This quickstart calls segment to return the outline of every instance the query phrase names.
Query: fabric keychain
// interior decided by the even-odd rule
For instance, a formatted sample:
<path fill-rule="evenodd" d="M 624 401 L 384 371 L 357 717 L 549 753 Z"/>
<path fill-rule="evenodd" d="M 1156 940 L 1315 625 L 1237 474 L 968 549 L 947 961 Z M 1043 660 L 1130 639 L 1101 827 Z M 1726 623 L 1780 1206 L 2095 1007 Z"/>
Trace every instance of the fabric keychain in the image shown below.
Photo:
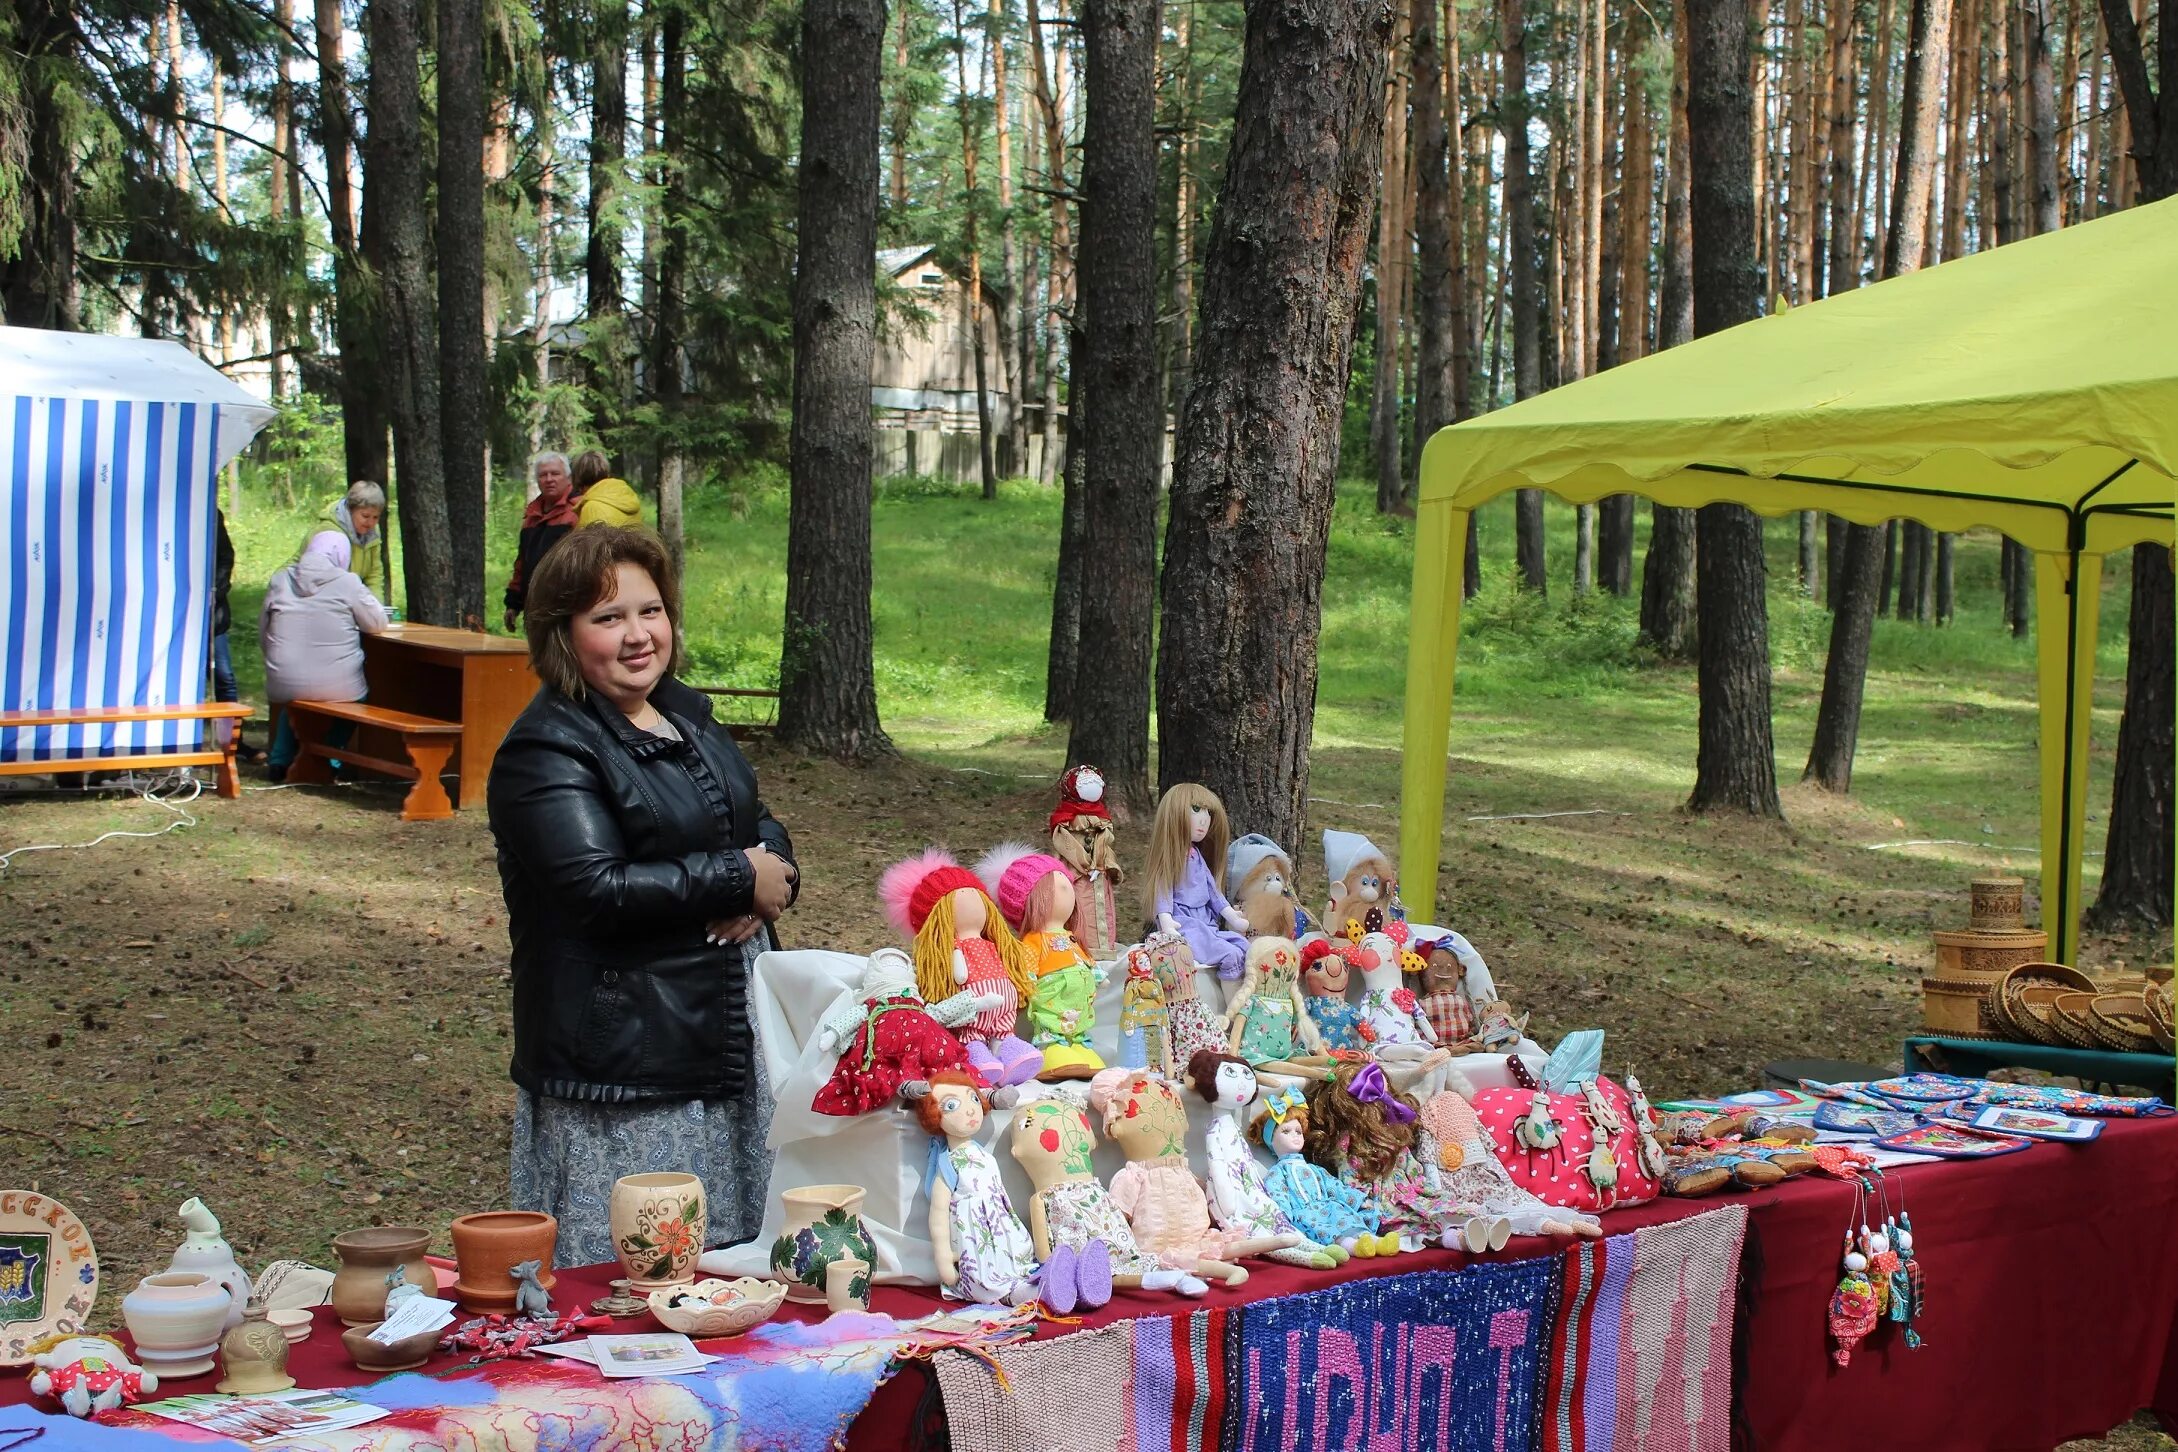
<path fill-rule="evenodd" d="M 1914 1255 L 1915 1239 L 1902 1183 L 1895 1241 L 1900 1265 L 1893 1275 L 1892 1319 L 1902 1324 L 1905 1344 L 1910 1349 L 1918 1349 L 1924 1344 L 1915 1324 L 1924 1309 L 1924 1269 Z"/>
<path fill-rule="evenodd" d="M 1864 1223 L 1866 1181 L 1856 1181 L 1855 1201 L 1843 1237 L 1844 1250 L 1840 1278 L 1829 1303 L 1827 1325 L 1833 1342 L 1832 1361 L 1841 1368 L 1848 1366 L 1853 1351 L 1870 1332 L 1876 1323 L 1873 1289 L 1867 1275 L 1869 1259 L 1854 1246 L 1855 1224 Z"/>
<path fill-rule="evenodd" d="M 1871 1232 L 1864 1219 L 1862 1227 L 1862 1249 L 1868 1260 L 1868 1272 L 1878 1322 L 1888 1318 L 1894 1289 L 1893 1274 L 1899 1269 L 1900 1259 L 1893 1247 L 1893 1223 L 1889 1212 L 1887 1182 L 1880 1171 L 1874 1171 L 1880 1198 L 1881 1224 Z"/>

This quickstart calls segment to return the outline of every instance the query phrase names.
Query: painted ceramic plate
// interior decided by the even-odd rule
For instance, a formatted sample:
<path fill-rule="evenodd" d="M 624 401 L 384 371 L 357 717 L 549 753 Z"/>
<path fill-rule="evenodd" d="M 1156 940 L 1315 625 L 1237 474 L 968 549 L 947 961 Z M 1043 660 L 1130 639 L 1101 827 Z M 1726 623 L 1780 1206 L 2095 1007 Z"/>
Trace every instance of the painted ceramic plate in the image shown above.
<path fill-rule="evenodd" d="M 1952 1159 L 1980 1159 L 2013 1153 L 2029 1148 L 2031 1141 L 2019 1137 L 1973 1132 L 1938 1124 L 1921 1124 L 1911 1129 L 1878 1138 L 1875 1143 L 1882 1147 L 1902 1152 Z"/>
<path fill-rule="evenodd" d="M 0 1366 L 22 1366 L 31 1360 L 27 1347 L 43 1335 L 82 1333 L 97 1295 L 99 1274 L 94 1247 L 80 1220 L 60 1202 L 33 1191 L 0 1191 Z"/>
<path fill-rule="evenodd" d="M 1919 1121 L 1914 1114 L 1893 1109 L 1879 1110 L 1867 1105 L 1838 1101 L 1824 1101 L 1812 1116 L 1815 1128 L 1844 1134 L 1877 1136 L 1898 1133 L 1912 1128 Z"/>
<path fill-rule="evenodd" d="M 2099 1120 L 2081 1119 L 2040 1110 L 1995 1106 L 1981 1108 L 1969 1122 L 1975 1127 L 2038 1139 L 2079 1143 L 2090 1141 L 2100 1136 L 2104 1125 Z"/>

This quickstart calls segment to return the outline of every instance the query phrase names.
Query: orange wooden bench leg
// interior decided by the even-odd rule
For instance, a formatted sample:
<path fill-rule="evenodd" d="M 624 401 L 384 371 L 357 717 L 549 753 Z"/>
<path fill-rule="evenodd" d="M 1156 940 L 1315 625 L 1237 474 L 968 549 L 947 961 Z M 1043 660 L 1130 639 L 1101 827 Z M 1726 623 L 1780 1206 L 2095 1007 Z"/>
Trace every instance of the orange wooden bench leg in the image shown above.
<path fill-rule="evenodd" d="M 298 753 L 287 774 L 286 781 L 310 784 L 330 784 L 334 779 L 328 760 L 312 752 L 311 747 L 322 743 L 328 729 L 328 720 L 306 711 L 298 711 L 291 705 L 285 709 L 298 743 Z"/>
<path fill-rule="evenodd" d="M 404 737 L 404 745 L 408 756 L 418 771 L 418 777 L 405 799 L 401 815 L 404 820 L 443 820 L 453 817 L 454 807 L 441 780 L 441 773 L 447 768 L 455 743 L 446 739 Z"/>
<path fill-rule="evenodd" d="M 239 725 L 237 721 L 223 748 L 223 759 L 215 769 L 216 792 L 219 797 L 227 799 L 237 799 L 241 794 L 241 787 L 238 773 L 236 748 L 239 735 Z"/>

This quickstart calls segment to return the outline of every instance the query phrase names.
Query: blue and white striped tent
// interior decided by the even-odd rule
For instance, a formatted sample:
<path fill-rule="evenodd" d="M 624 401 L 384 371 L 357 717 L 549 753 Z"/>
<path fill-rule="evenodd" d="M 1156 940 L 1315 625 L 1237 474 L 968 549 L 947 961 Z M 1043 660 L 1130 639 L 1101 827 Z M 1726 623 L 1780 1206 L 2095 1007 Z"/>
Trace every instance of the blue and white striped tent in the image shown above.
<path fill-rule="evenodd" d="M 0 327 L 0 687 L 0 710 L 105 709 L 201 704 L 206 697 L 218 472 L 275 413 L 178 343 Z M 0 760 L 87 760 L 120 750 L 196 749 L 207 727 L 200 721 L 0 729 Z"/>

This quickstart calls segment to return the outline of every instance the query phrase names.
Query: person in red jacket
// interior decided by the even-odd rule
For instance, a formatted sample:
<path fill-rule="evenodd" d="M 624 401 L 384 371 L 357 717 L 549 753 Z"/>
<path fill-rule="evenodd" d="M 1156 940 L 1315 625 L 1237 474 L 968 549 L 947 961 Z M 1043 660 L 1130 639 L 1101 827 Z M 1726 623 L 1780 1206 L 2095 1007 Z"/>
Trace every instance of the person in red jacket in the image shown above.
<path fill-rule="evenodd" d="M 526 505 L 520 530 L 517 554 L 504 594 L 503 626 L 513 631 L 524 610 L 528 581 L 545 552 L 576 527 L 581 500 L 573 488 L 573 478 L 567 458 L 559 453 L 538 454 L 531 467 L 539 493 Z"/>

